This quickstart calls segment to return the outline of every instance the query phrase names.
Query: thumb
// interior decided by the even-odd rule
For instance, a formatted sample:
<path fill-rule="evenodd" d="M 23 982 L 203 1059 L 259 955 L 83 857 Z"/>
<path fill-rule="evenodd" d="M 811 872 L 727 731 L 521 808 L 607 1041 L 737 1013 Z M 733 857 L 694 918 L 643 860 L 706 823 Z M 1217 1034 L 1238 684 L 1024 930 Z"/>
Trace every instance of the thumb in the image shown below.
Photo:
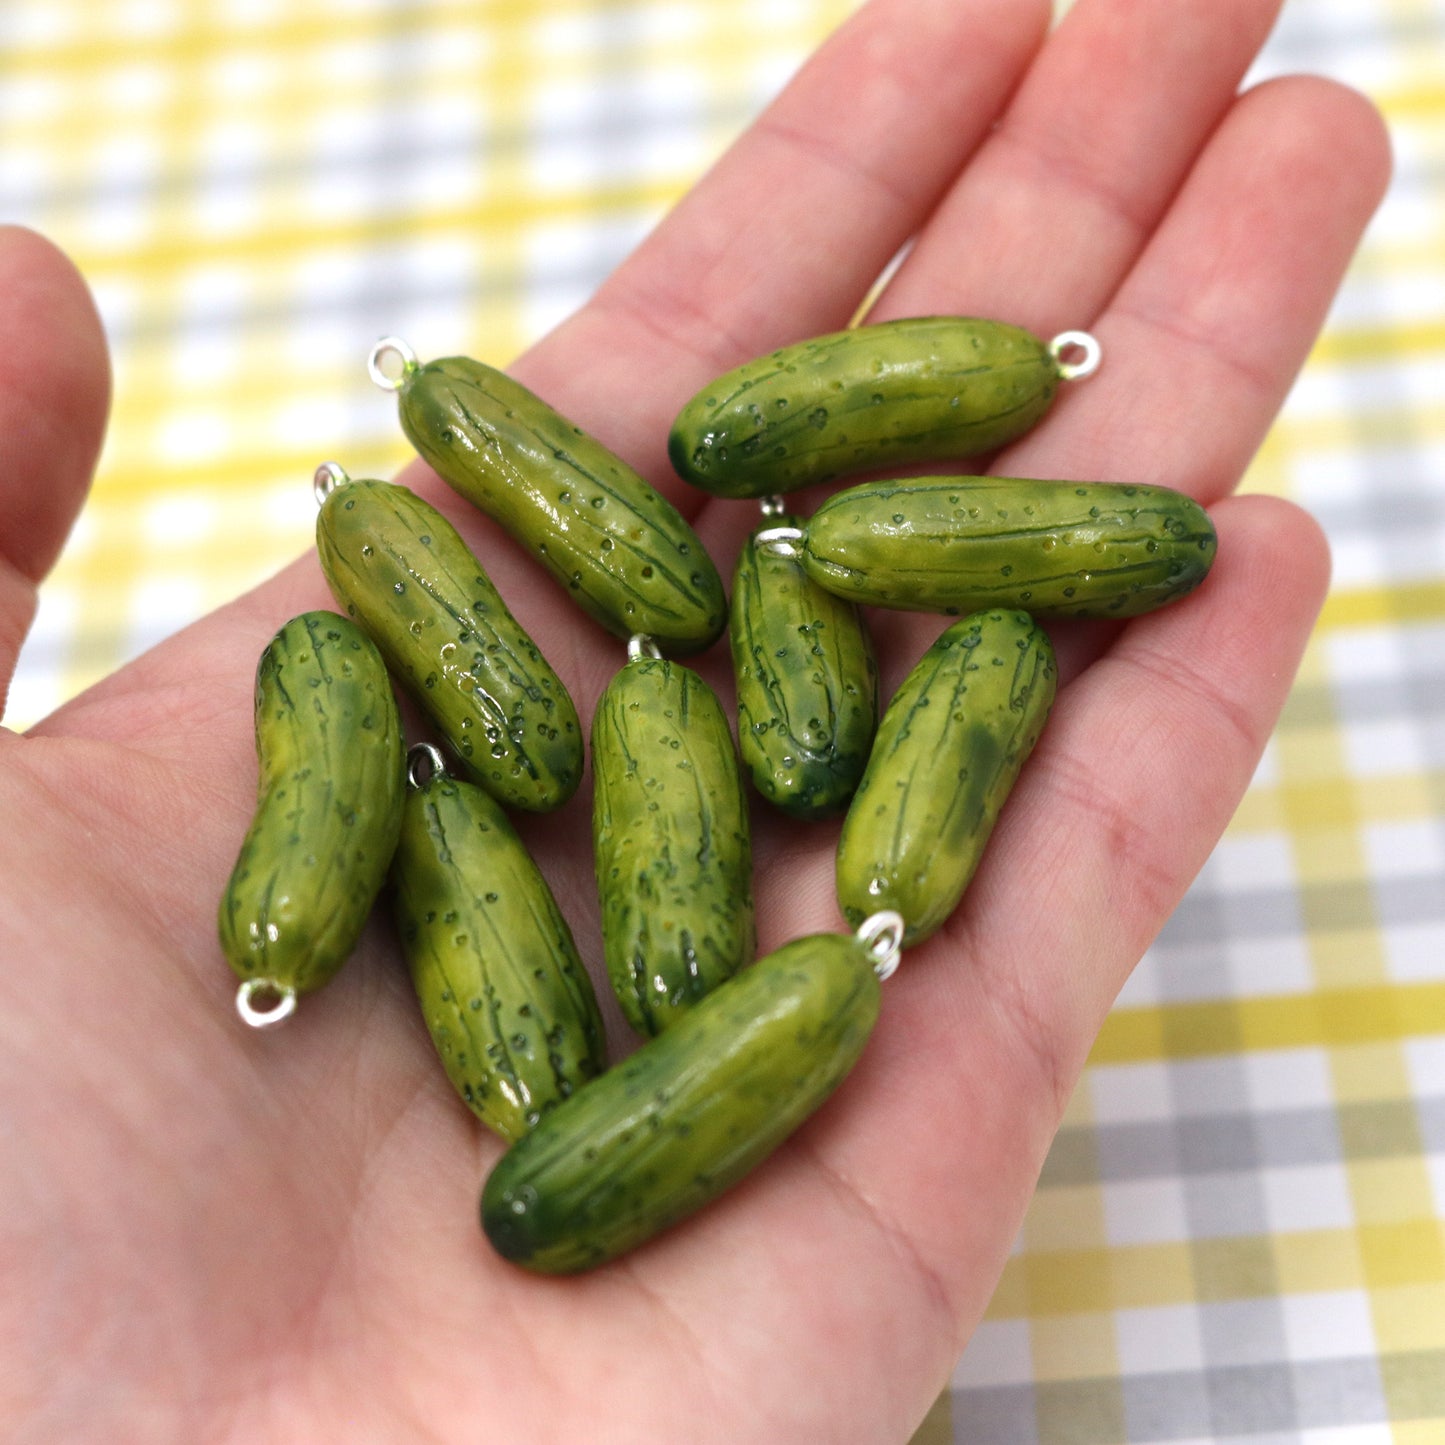
<path fill-rule="evenodd" d="M 21 227 L 0 226 L 0 717 L 20 647 L 35 613 L 37 586 L 56 559 L 83 502 L 97 459 L 109 404 L 110 376 L 105 340 L 91 294 L 72 263 L 47 240 Z"/>

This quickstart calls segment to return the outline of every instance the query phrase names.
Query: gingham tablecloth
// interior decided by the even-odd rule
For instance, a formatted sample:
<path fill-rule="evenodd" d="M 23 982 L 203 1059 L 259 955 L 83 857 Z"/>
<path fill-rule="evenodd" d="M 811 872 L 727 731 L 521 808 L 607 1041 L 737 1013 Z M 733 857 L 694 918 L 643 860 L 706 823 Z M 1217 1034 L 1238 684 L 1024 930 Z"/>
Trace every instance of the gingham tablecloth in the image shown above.
<path fill-rule="evenodd" d="M 985 1445 L 1133 1445 L 1169 1441 L 1285 1445 L 1442 1445 L 1445 1435 L 1445 0 L 1293 0 L 1257 73 L 1305 69 L 1335 74 L 1373 94 L 1394 127 L 1398 174 L 1318 348 L 1247 482 L 1311 507 L 1335 545 L 1335 588 L 1276 737 L 1228 835 L 1130 983 L 1101 1035 L 989 1313 L 918 1439 Z M 850 8 L 845 0 L 7 0 L 0 22 L 0 217 L 41 228 L 73 253 L 97 294 L 117 360 L 115 419 L 92 502 L 43 598 L 6 718 L 22 728 L 114 665 L 265 576 L 310 543 L 318 439 L 355 474 L 390 474 L 408 451 L 361 369 L 376 336 L 399 332 L 425 354 L 470 352 L 503 362 L 576 305 Z"/>

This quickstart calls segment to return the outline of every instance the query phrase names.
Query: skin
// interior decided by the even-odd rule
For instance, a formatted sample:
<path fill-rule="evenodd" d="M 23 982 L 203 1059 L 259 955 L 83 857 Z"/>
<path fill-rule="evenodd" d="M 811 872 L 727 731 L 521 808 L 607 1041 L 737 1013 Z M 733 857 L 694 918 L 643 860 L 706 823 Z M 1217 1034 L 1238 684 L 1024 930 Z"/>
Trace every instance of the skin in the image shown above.
<path fill-rule="evenodd" d="M 474 1219 L 478 1184 L 500 1149 L 450 1093 L 409 999 L 399 949 L 379 924 L 338 979 L 279 1030 L 239 1026 L 213 912 L 255 798 L 249 695 L 256 656 L 282 620 L 329 597 L 310 556 L 77 698 L 24 737 L 0 732 L 0 819 L 0 902 L 0 1435 L 15 1441 L 476 1441 L 904 1442 L 937 1394 L 990 1297 L 1067 1098 L 1112 999 L 1229 822 L 1278 714 L 1327 584 L 1327 553 L 1316 525 L 1287 502 L 1230 495 L 1305 357 L 1389 170 L 1381 122 L 1354 92 L 1300 76 L 1235 93 L 1275 14 L 1268 0 L 1080 0 L 1048 40 L 1043 0 L 871 0 L 584 308 L 517 362 L 513 371 L 676 497 L 726 573 L 756 508 L 686 494 L 664 465 L 669 419 L 707 377 L 779 343 L 841 325 L 904 238 L 918 240 L 874 314 L 999 314 L 1042 332 L 1088 326 L 1106 350 L 1100 374 L 1064 395 L 1042 428 L 994 462 L 1002 474 L 1169 482 L 1209 504 L 1221 538 L 1214 575 L 1181 604 L 1118 629 L 1053 627 L 1065 686 L 961 910 L 885 985 L 882 1018 L 862 1062 L 833 1101 L 760 1172 L 703 1215 L 616 1265 L 571 1281 L 532 1279 L 491 1256 Z M 68 263 L 36 236 L 0 231 L 0 657 L 6 678 L 42 578 L 80 505 L 105 423 L 107 361 L 86 291 Z M 621 647 L 573 610 L 512 545 L 415 467 L 405 477 L 457 521 L 589 717 Z M 839 924 L 831 884 L 836 824 L 801 825 L 757 813 L 759 946 Z M 584 790 L 560 815 L 526 821 L 527 833 L 600 979 Z M 939 629 L 939 618 L 874 615 L 889 690 Z M 725 644 L 698 662 L 730 701 Z"/>

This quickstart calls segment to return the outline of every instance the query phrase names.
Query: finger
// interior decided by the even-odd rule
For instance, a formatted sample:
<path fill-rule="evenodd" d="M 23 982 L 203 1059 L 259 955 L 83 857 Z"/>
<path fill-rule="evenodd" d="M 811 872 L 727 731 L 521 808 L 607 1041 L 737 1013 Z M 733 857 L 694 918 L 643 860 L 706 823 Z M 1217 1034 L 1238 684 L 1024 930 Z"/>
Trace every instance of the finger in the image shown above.
<path fill-rule="evenodd" d="M 1051 37 L 996 129 L 934 216 L 875 312 L 880 317 L 935 309 L 1007 319 L 1048 334 L 1088 324 L 1140 252 L 1203 145 L 1228 107 L 1279 9 L 1278 0 L 1079 0 Z"/>
<path fill-rule="evenodd" d="M 20 227 L 0 227 L 0 715 L 18 652 L 35 611 L 37 585 L 52 566 L 80 508 L 97 460 L 109 398 L 109 369 L 103 333 L 89 293 L 71 263 L 45 239 Z"/>
<path fill-rule="evenodd" d="M 517 362 L 512 371 L 678 497 L 686 492 L 665 461 L 665 433 L 680 404 L 714 374 L 786 341 L 845 324 L 885 265 L 926 216 L 993 122 L 1044 34 L 1050 7 L 1039 0 L 871 0 L 820 49 L 754 124 L 579 313 Z"/>
<path fill-rule="evenodd" d="M 941 933 L 909 954 L 886 989 L 880 1022 L 850 1088 L 868 1107 L 834 1114 L 823 1148 L 834 1172 L 866 1197 L 879 1219 L 905 1221 L 919 1260 L 942 1280 L 962 1318 L 976 1320 L 1005 1256 L 1068 1096 L 1116 992 L 1198 870 L 1243 795 L 1281 707 L 1327 586 L 1328 558 L 1320 531 L 1304 513 L 1274 498 L 1229 499 L 1215 510 L 1222 546 L 1210 584 L 1176 606 L 1130 623 L 1108 654 L 1061 692 L 1041 741 L 1002 813 L 985 858 L 958 912 Z"/>
<path fill-rule="evenodd" d="M 1326 80 L 1295 76 L 1250 90 L 1230 109 L 1150 243 L 1091 327 L 1104 346 L 1105 364 L 1085 385 L 1070 389 L 1048 423 L 996 461 L 995 468 L 1007 474 L 1160 482 L 1187 491 L 1206 503 L 1233 489 L 1264 437 L 1318 334 L 1347 265 L 1387 183 L 1390 164 L 1387 135 L 1376 110 L 1357 93 Z"/>

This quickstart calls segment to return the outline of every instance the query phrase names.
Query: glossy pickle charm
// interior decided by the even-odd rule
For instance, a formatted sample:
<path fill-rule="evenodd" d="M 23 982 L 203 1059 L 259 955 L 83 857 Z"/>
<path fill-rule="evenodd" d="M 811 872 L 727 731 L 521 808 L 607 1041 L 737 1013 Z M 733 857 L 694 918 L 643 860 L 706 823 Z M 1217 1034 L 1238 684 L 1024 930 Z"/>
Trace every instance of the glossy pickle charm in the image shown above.
<path fill-rule="evenodd" d="M 759 793 L 788 815 L 809 820 L 831 816 L 845 808 L 864 771 L 878 718 L 877 669 L 871 639 L 859 608 L 814 583 L 791 548 L 769 546 L 765 540 L 771 528 L 796 526 L 796 521 L 774 508 L 765 518 L 770 525 L 748 539 L 739 554 L 731 597 L 730 639 L 737 690 L 739 754 Z"/>
<path fill-rule="evenodd" d="M 348 478 L 330 462 L 318 470 L 317 549 L 326 578 L 336 598 L 374 639 L 391 669 L 439 731 L 470 777 L 506 806 L 539 813 L 561 806 L 575 791 L 583 774 L 584 738 L 575 707 L 563 684 L 516 620 L 455 528 L 434 508 L 401 484 Z"/>
<path fill-rule="evenodd" d="M 373 350 L 369 370 L 378 384 L 397 391 L 402 428 L 419 453 L 452 488 L 492 518 L 532 553 L 585 612 L 618 637 L 646 634 L 668 653 L 692 653 L 714 642 L 726 623 L 726 598 L 717 570 L 695 533 L 674 506 L 622 460 L 505 373 L 465 356 L 419 363 L 404 342 L 386 337 Z M 400 358 L 400 376 L 389 376 L 381 367 L 388 357 Z"/>
<path fill-rule="evenodd" d="M 888 608 L 960 614 L 991 607 L 1019 608 L 1039 617 L 1127 618 L 1155 610 L 1193 591 L 1210 571 L 1218 542 L 1207 512 L 1189 496 L 1168 488 L 1135 484 L 1019 480 L 994 477 L 932 477 L 860 484 L 829 496 L 801 526 L 795 541 L 802 566 L 817 584 L 850 601 Z"/>
<path fill-rule="evenodd" d="M 298 615 L 283 626 L 263 651 L 256 672 L 254 716 L 259 775 L 257 806 L 218 908 L 221 951 L 242 981 L 236 1004 L 244 1021 L 256 1027 L 280 1022 L 294 1010 L 297 997 L 327 983 L 355 947 L 391 862 L 401 824 L 404 784 L 404 748 L 399 713 L 384 662 L 370 639 L 352 621 L 321 609 Z"/>
<path fill-rule="evenodd" d="M 837 896 L 845 917 L 854 924 L 881 908 L 897 911 L 906 925 L 904 942 L 912 946 L 936 931 L 954 910 L 978 866 L 1001 809 L 1040 734 L 1056 693 L 1057 675 L 1052 647 L 1042 629 L 1027 613 L 994 611 L 964 617 L 947 628 L 904 680 L 883 714 L 868 767 L 845 817 L 836 858 Z"/>
<path fill-rule="evenodd" d="M 902 920 L 880 913 L 853 935 L 819 934 L 801 937 L 760 959 L 712 992 L 672 1026 L 549 1114 L 496 1164 L 481 1194 L 481 1224 L 492 1245 L 504 1257 L 533 1271 L 560 1275 L 591 1268 L 636 1247 L 709 1203 L 759 1165 L 839 1087 L 863 1051 L 879 1012 L 879 981 L 896 967 Z"/>
<path fill-rule="evenodd" d="M 392 875 L 394 915 L 423 1017 L 453 1087 L 482 1122 L 509 1141 L 523 1136 L 549 1110 L 605 1068 L 603 1028 L 593 989 L 568 927 L 547 884 L 499 804 L 481 788 L 445 773 L 437 750 L 421 744 L 410 755 L 408 792 Z"/>
<path fill-rule="evenodd" d="M 863 325 L 801 341 L 748 362 L 713 380 L 682 408 L 669 431 L 669 456 L 678 475 L 705 491 L 734 498 L 779 494 L 844 475 L 932 460 L 978 456 L 1016 440 L 1041 420 L 1054 400 L 1060 381 L 1089 375 L 1100 361 L 1098 343 L 1085 332 L 1065 332 L 1047 344 L 1022 328 L 994 320 L 934 315 Z"/>
<path fill-rule="evenodd" d="M 592 727 L 594 859 L 607 972 L 630 1025 L 645 1035 L 661 1032 L 752 958 L 755 946 L 749 820 L 732 735 L 716 695 L 695 670 L 655 655 L 644 639 L 633 639 L 626 664 L 615 675 L 597 705 Z"/>

